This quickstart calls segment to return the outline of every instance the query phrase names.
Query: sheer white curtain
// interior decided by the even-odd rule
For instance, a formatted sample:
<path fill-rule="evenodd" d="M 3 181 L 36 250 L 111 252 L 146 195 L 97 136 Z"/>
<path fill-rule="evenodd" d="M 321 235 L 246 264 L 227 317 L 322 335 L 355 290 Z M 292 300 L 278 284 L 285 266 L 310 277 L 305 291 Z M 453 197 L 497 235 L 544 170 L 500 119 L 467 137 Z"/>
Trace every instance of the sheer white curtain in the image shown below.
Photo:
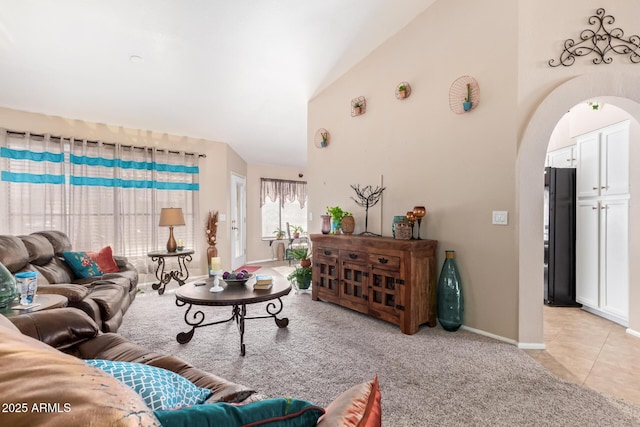
<path fill-rule="evenodd" d="M 3 131 L 0 143 L 2 166 L 0 189 L 7 204 L 0 208 L 3 234 L 25 234 L 45 229 L 54 229 L 67 232 L 75 250 L 96 250 L 110 244 L 115 254 L 126 256 L 143 273 L 149 271 L 150 263 L 146 253 L 163 248 L 168 237 L 168 229 L 158 227 L 159 214 L 162 207 L 181 207 L 187 226 L 175 228 L 176 239 L 182 239 L 186 247 L 193 248 L 195 243 L 195 226 L 199 221 L 197 217 L 199 160 L 198 154 L 161 150 L 70 138 L 64 139 Z"/>
<path fill-rule="evenodd" d="M 45 229 L 55 229 L 66 230 L 67 226 L 65 213 L 66 197 L 64 154 L 59 139 L 53 139 L 48 135 L 33 135 L 29 133 L 11 132 L 0 128 L 0 162 L 1 166 L 0 189 L 0 198 L 4 205 L 0 210 L 0 233 L 5 234 L 26 234 Z"/>

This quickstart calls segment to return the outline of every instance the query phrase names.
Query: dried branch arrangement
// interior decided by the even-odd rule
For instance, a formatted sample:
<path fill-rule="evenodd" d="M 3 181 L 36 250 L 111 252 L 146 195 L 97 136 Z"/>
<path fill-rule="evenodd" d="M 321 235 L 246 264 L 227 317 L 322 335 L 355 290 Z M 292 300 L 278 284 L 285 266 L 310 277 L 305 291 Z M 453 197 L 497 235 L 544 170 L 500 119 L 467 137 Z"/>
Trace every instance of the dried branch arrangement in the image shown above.
<path fill-rule="evenodd" d="M 209 246 L 216 246 L 217 237 L 218 215 L 218 211 L 209 211 L 205 227 L 206 235 L 206 239 Z"/>
<path fill-rule="evenodd" d="M 355 191 L 358 199 L 351 197 L 358 205 L 365 208 L 365 230 L 361 235 L 376 235 L 376 234 L 368 232 L 368 212 L 369 208 L 375 206 L 379 201 L 385 188 L 378 186 L 374 189 L 370 184 L 366 186 L 361 188 L 360 185 L 351 185 L 351 188 Z"/>

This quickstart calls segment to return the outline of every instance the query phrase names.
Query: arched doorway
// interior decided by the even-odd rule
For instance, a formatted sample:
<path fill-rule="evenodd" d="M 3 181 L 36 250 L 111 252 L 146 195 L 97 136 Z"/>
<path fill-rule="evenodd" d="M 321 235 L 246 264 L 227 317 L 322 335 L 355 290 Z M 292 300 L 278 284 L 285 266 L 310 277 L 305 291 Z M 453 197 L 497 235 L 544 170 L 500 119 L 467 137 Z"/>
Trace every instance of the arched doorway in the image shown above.
<path fill-rule="evenodd" d="M 590 98 L 597 98 L 626 110 L 635 120 L 640 121 L 640 75 L 627 73 L 606 72 L 578 76 L 558 86 L 541 102 L 524 130 L 516 161 L 517 177 L 518 258 L 519 262 L 519 323 L 518 340 L 520 348 L 543 348 L 543 286 L 543 219 L 542 175 L 548 141 L 556 124 L 563 114 L 576 104 Z M 630 236 L 629 246 L 630 259 L 634 259 L 640 248 L 640 224 L 636 221 L 631 221 L 629 230 Z M 636 310 L 630 310 L 629 327 L 631 334 L 640 330 L 640 313 Z M 640 286 L 632 284 L 629 297 L 631 307 L 640 305 Z M 631 284 L 640 276 L 640 268 L 631 263 L 629 272 Z M 640 183 L 640 167 L 631 167 L 631 184 Z M 640 207 L 633 206 L 630 210 L 630 218 L 638 218 L 640 214 Z M 631 144 L 631 159 L 640 149 L 637 144 Z"/>

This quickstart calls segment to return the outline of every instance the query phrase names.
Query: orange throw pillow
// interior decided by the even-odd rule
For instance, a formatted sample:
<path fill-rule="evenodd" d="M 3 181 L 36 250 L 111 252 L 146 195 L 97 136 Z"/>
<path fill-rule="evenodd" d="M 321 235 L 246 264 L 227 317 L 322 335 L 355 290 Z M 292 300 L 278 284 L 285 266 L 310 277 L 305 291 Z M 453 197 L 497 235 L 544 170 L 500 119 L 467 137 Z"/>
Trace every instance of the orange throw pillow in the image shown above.
<path fill-rule="evenodd" d="M 110 246 L 106 246 L 98 252 L 86 252 L 86 254 L 98 264 L 98 266 L 103 273 L 115 273 L 120 271 L 113 257 L 112 253 L 112 249 Z"/>
<path fill-rule="evenodd" d="M 362 384 L 357 385 L 346 391 L 336 398 L 326 409 L 326 413 L 319 419 L 318 427 L 329 426 L 360 427 L 379 427 L 382 425 L 381 416 L 381 396 L 377 374 L 373 380 Z"/>

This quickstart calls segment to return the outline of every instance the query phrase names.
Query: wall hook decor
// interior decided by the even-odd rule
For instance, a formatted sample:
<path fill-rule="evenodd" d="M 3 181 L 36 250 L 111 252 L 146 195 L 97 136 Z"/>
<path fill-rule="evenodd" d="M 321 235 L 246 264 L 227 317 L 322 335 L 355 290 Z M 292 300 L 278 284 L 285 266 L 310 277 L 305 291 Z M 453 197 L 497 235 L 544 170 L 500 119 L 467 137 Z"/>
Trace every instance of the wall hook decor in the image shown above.
<path fill-rule="evenodd" d="M 328 146 L 329 142 L 330 136 L 329 132 L 325 129 L 321 128 L 316 131 L 316 133 L 314 137 L 314 145 L 318 148 L 325 148 Z"/>
<path fill-rule="evenodd" d="M 549 60 L 548 64 L 552 67 L 573 65 L 576 57 L 587 56 L 591 54 L 595 55 L 592 61 L 595 64 L 610 64 L 613 59 L 610 55 L 612 53 L 623 55 L 628 55 L 631 63 L 640 63 L 640 37 L 637 35 L 633 35 L 626 39 L 624 37 L 624 31 L 619 28 L 606 28 L 615 22 L 615 18 L 610 15 L 605 15 L 605 8 L 598 8 L 595 15 L 589 16 L 588 23 L 596 29 L 585 29 L 580 34 L 580 41 L 577 42 L 572 39 L 565 40 L 562 52 L 558 61 L 554 59 Z"/>
<path fill-rule="evenodd" d="M 473 77 L 465 75 L 458 78 L 452 84 L 449 91 L 449 97 L 450 107 L 453 112 L 457 114 L 461 114 L 473 110 L 479 105 L 480 99 L 480 90 L 478 82 Z"/>
<path fill-rule="evenodd" d="M 399 83 L 396 87 L 395 92 L 395 97 L 398 99 L 402 100 L 408 98 L 411 94 L 411 87 L 408 82 L 404 81 Z"/>
<path fill-rule="evenodd" d="M 352 99 L 351 104 L 351 116 L 353 117 L 361 115 L 365 113 L 366 111 L 366 100 L 364 96 L 362 96 Z"/>

